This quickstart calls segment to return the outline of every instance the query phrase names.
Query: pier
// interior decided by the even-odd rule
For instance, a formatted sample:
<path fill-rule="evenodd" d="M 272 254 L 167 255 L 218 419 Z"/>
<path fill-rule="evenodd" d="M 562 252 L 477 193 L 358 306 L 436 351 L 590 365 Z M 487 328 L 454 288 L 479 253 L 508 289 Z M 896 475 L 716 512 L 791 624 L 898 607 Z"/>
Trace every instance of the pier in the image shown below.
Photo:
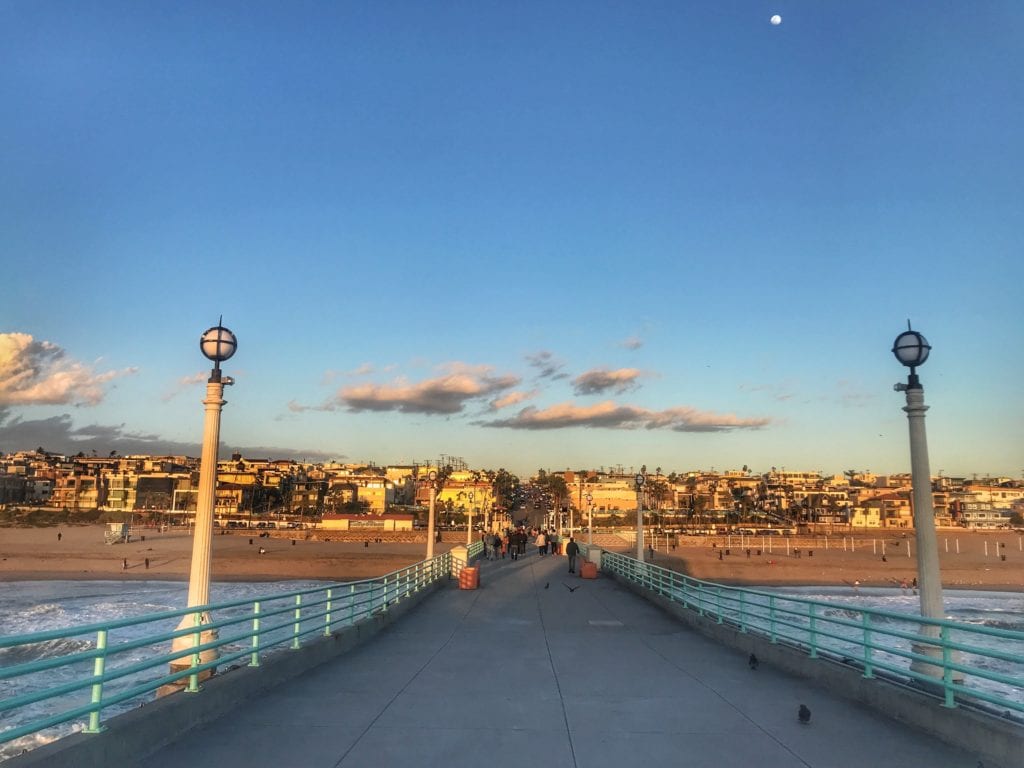
<path fill-rule="evenodd" d="M 480 563 L 481 587 L 459 590 L 457 581 L 443 582 L 368 641 L 264 692 L 232 702 L 229 712 L 179 733 L 171 732 L 159 709 L 181 693 L 129 713 L 137 737 L 143 728 L 155 750 L 141 749 L 134 764 L 145 768 L 301 766 L 307 768 L 459 766 L 519 766 L 533 762 L 556 768 L 584 768 L 627 765 L 732 767 L 756 765 L 767 768 L 934 765 L 939 766 L 1022 765 L 1010 762 L 995 763 L 839 694 L 817 677 L 793 675 L 766 655 L 751 669 L 749 654 L 696 631 L 614 578 L 583 579 L 567 572 L 565 557 L 540 556 L 532 549 L 524 559 Z M 59 765 L 59 742 L 11 761 L 11 766 Z M 972 714 L 927 703 L 939 715 L 967 718 Z M 208 696 L 237 673 L 230 672 L 209 682 Z M 812 712 L 809 724 L 800 723 L 797 712 L 802 704 Z M 74 735 L 69 740 L 114 738 L 114 734 Z"/>

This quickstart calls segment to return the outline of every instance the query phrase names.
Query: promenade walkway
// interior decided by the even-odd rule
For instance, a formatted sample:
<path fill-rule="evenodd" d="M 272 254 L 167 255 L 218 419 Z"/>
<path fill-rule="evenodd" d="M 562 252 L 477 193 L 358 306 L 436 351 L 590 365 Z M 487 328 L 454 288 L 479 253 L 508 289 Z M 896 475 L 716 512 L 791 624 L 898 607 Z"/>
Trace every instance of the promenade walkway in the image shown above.
<path fill-rule="evenodd" d="M 756 672 L 749 669 L 746 656 L 684 629 L 665 614 L 607 578 L 585 581 L 567 573 L 565 557 L 539 557 L 532 547 L 526 559 L 481 564 L 482 586 L 474 592 L 445 587 L 370 643 L 260 698 L 241 702 L 233 713 L 192 732 L 140 763 L 148 768 L 412 768 L 523 768 L 619 768 L 626 767 L 763 768 L 902 768 L 926 765 L 948 768 L 977 768 L 977 757 L 934 741 L 899 724 L 762 664 Z M 795 713 L 802 702 L 812 710 L 812 723 L 801 726 Z"/>

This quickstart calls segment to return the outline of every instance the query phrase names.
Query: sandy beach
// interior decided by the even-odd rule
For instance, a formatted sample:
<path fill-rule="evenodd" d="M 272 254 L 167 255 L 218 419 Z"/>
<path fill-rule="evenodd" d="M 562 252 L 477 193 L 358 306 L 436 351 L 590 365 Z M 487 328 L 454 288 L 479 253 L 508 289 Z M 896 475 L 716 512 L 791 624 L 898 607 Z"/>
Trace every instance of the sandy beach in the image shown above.
<path fill-rule="evenodd" d="M 792 538 L 788 553 L 784 538 L 751 537 L 746 539 L 717 537 L 712 541 L 690 539 L 671 550 L 662 543 L 655 555 L 655 563 L 705 580 L 738 585 L 830 585 L 893 586 L 905 582 L 912 585 L 917 575 L 917 558 L 906 554 L 909 539 L 912 554 L 917 551 L 912 532 L 879 532 L 865 534 L 829 536 L 827 546 L 823 536 Z M 939 564 L 944 588 L 1024 591 L 1024 544 L 1020 533 L 1009 531 L 986 533 L 940 530 L 938 534 Z"/>
<path fill-rule="evenodd" d="M 133 579 L 188 580 L 192 549 L 192 535 L 184 528 L 170 528 L 162 533 L 157 529 L 142 530 L 130 543 L 104 544 L 104 525 L 34 528 L 0 528 L 0 581 L 73 579 Z M 425 544 L 395 542 L 378 543 L 315 541 L 278 538 L 259 538 L 255 531 L 251 539 L 248 535 L 213 535 L 212 576 L 213 581 L 265 581 L 291 579 L 347 581 L 377 577 L 424 559 Z M 439 544 L 436 551 L 445 551 L 452 544 Z"/>
<path fill-rule="evenodd" d="M 854 536 L 830 535 L 826 549 L 824 537 L 791 539 L 789 553 L 781 536 L 773 540 L 714 537 L 685 539 L 672 551 L 660 540 L 654 563 L 698 578 L 740 585 L 836 585 L 889 586 L 912 582 L 917 574 L 916 558 L 905 556 L 908 537 L 913 545 L 913 534 L 875 532 Z M 0 581 L 51 579 L 143 579 L 188 580 L 193 537 L 184 529 L 146 530 L 129 544 L 104 544 L 104 526 L 63 526 L 42 528 L 0 528 Z M 237 534 L 213 536 L 212 578 L 216 581 L 252 581 L 293 579 L 354 580 L 377 577 L 423 559 L 426 543 L 393 542 L 350 542 L 261 538 Z M 1019 532 L 977 533 L 962 531 L 938 532 L 940 563 L 944 587 L 1024 591 L 1024 543 Z M 456 542 L 439 543 L 435 551 L 444 552 Z"/>

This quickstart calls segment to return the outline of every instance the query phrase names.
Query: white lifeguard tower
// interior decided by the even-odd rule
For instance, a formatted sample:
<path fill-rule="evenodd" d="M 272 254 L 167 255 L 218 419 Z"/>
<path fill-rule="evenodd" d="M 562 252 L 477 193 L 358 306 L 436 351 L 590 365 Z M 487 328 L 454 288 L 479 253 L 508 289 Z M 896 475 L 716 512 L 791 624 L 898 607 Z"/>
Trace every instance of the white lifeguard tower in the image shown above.
<path fill-rule="evenodd" d="M 107 524 L 107 529 L 104 536 L 106 544 L 130 543 L 130 534 L 131 528 L 129 523 L 119 522 L 112 522 Z"/>

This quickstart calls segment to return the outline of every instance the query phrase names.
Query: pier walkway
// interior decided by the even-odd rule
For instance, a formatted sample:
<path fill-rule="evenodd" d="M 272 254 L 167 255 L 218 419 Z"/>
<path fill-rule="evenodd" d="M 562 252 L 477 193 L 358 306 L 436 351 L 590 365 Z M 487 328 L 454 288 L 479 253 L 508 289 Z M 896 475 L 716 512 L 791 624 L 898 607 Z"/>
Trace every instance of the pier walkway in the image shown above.
<path fill-rule="evenodd" d="M 596 768 L 627 767 L 760 768 L 903 768 L 923 765 L 976 768 L 978 757 L 946 745 L 765 664 L 749 670 L 746 654 L 719 645 L 692 631 L 607 577 L 587 581 L 567 573 L 565 557 L 538 556 L 532 546 L 524 559 L 481 563 L 481 589 L 461 592 L 452 582 L 368 643 L 259 698 L 239 702 L 233 713 L 192 731 L 138 764 L 147 768 L 470 768 Z M 798 723 L 798 706 L 805 703 L 813 713 L 810 725 Z"/>

